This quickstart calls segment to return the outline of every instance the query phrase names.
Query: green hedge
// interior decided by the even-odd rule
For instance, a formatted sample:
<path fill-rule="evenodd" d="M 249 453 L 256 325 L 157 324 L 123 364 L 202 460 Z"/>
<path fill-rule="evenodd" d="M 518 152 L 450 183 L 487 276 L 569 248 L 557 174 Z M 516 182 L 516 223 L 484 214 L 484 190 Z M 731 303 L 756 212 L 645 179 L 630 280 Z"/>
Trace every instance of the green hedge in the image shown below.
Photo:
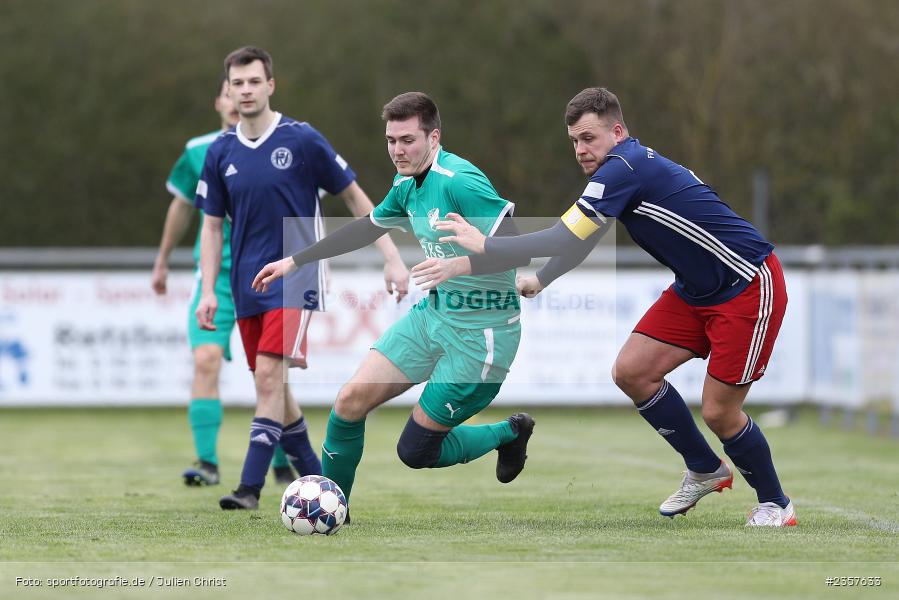
<path fill-rule="evenodd" d="M 168 197 L 163 181 L 186 139 L 217 126 L 211 103 L 223 56 L 234 47 L 250 43 L 264 46 L 274 55 L 277 90 L 272 105 L 287 115 L 314 123 L 350 162 L 375 203 L 388 187 L 393 172 L 386 154 L 379 108 L 396 93 L 417 89 L 433 95 L 443 112 L 445 147 L 476 162 L 524 215 L 560 215 L 584 185 L 564 130 L 563 113 L 567 100 L 585 86 L 606 85 L 620 96 L 631 133 L 669 157 L 690 167 L 739 211 L 750 217 L 751 172 L 764 167 L 771 174 L 771 237 L 779 243 L 895 243 L 899 193 L 899 3 L 889 0 L 714 1 L 710 0 L 555 1 L 525 0 L 398 2 L 384 0 L 315 2 L 285 1 L 4 0 L 0 6 L 0 75 L 3 85 L 0 148 L 0 245 L 152 245 L 157 243 Z"/>

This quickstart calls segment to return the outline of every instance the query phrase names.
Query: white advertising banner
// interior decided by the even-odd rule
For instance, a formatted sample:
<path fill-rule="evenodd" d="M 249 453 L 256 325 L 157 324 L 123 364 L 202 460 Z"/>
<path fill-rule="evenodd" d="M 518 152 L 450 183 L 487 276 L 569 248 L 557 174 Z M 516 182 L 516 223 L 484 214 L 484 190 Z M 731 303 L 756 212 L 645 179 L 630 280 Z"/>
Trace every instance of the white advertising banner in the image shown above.
<path fill-rule="evenodd" d="M 186 334 L 186 313 L 194 280 L 190 273 L 176 273 L 170 277 L 168 295 L 158 297 L 151 291 L 147 273 L 68 272 L 64 273 L 0 273 L 0 404 L 26 404 L 94 405 L 98 404 L 169 403 L 184 401 L 189 391 L 192 368 Z"/>
<path fill-rule="evenodd" d="M 192 273 L 172 273 L 165 297 L 152 293 L 147 272 L 96 272 L 0 272 L 0 406 L 49 404 L 78 405 L 181 404 L 188 400 L 192 369 L 186 333 L 187 309 L 195 282 Z M 496 404 L 625 404 L 630 401 L 611 383 L 610 369 L 620 347 L 638 320 L 671 281 L 670 272 L 659 270 L 617 271 L 580 269 L 564 276 L 534 300 L 523 300 L 522 339 L 518 354 Z M 398 305 L 385 293 L 380 273 L 368 270 L 332 270 L 326 313 L 315 313 L 309 329 L 309 370 L 290 369 L 290 381 L 301 404 L 331 404 L 341 384 L 351 376 L 373 342 L 423 294 L 419 291 Z M 794 402 L 810 398 L 810 329 L 808 277 L 804 273 L 788 272 L 790 305 L 766 376 L 754 386 L 749 399 L 769 403 Z M 231 337 L 232 361 L 223 367 L 221 392 L 227 404 L 253 404 L 254 390 L 237 331 Z M 699 400 L 707 363 L 692 359 L 668 378 L 688 400 Z M 397 401 L 412 402 L 420 392 L 419 385 Z"/>
<path fill-rule="evenodd" d="M 879 270 L 864 271 L 844 269 L 825 272 L 816 272 L 809 276 L 810 285 L 811 367 L 810 397 L 822 404 L 857 409 L 867 406 L 891 406 L 899 410 L 899 304 L 895 301 L 899 294 L 899 273 Z"/>

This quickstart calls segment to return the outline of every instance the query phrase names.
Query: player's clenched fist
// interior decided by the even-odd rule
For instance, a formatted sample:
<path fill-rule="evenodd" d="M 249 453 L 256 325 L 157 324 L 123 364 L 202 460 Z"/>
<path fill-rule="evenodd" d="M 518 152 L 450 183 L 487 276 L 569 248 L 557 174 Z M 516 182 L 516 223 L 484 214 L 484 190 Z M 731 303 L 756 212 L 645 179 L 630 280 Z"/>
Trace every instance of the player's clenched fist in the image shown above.
<path fill-rule="evenodd" d="M 266 292 L 271 284 L 278 279 L 283 277 L 298 268 L 292 257 L 288 257 L 281 260 L 267 264 L 257 274 L 252 283 L 252 287 L 256 292 L 261 293 Z"/>
<path fill-rule="evenodd" d="M 151 284 L 152 288 L 157 295 L 164 295 L 167 291 L 167 282 L 168 268 L 166 264 L 158 261 L 153 264 L 154 266 L 151 278 Z"/>
<path fill-rule="evenodd" d="M 516 288 L 520 296 L 527 298 L 533 298 L 542 291 L 544 287 L 536 276 L 518 276 L 516 279 Z"/>
<path fill-rule="evenodd" d="M 205 330 L 217 330 L 213 322 L 217 307 L 218 302 L 215 293 L 208 293 L 204 292 L 201 297 L 196 310 L 196 315 L 199 327 Z"/>
<path fill-rule="evenodd" d="M 384 270 L 384 280 L 387 293 L 393 295 L 396 290 L 396 302 L 398 303 L 408 294 L 409 282 L 409 273 L 401 259 L 385 261 Z"/>

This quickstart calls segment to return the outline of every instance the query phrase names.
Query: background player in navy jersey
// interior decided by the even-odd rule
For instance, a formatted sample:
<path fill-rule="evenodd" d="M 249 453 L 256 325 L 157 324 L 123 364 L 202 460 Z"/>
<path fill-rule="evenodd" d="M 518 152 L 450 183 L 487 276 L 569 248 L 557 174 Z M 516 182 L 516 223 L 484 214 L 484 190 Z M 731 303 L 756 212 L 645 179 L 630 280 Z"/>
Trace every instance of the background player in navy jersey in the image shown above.
<path fill-rule="evenodd" d="M 741 408 L 752 383 L 763 376 L 785 312 L 787 297 L 782 271 L 772 247 L 752 225 L 737 215 L 689 170 L 669 160 L 629 136 L 617 97 L 604 88 L 587 88 L 573 98 L 566 108 L 566 122 L 577 160 L 590 179 L 582 195 L 553 228 L 517 237 L 486 238 L 456 214 L 436 227 L 453 233 L 440 240 L 458 243 L 471 251 L 512 258 L 554 256 L 536 276 L 519 280 L 519 290 L 525 295 L 534 295 L 584 259 L 614 217 L 620 220 L 636 243 L 675 273 L 675 280 L 637 324 L 615 361 L 612 372 L 615 383 L 633 400 L 644 419 L 683 457 L 688 469 L 680 488 L 659 506 L 661 514 L 672 517 L 690 510 L 706 494 L 732 486 L 732 472 L 704 440 L 679 392 L 665 380 L 665 375 L 693 357 L 710 358 L 702 395 L 702 418 L 723 443 L 724 451 L 757 494 L 759 503 L 750 513 L 747 526 L 787 526 L 796 524 L 794 507 L 781 488 L 766 438 Z"/>
<path fill-rule="evenodd" d="M 230 340 L 236 322 L 230 284 L 231 257 L 230 252 L 230 225 L 225 223 L 223 229 L 223 253 L 220 272 L 215 285 L 218 308 L 215 317 L 215 330 L 200 329 L 194 313 L 200 300 L 199 286 L 200 235 L 198 233 L 194 248 L 194 259 L 197 264 L 197 279 L 188 313 L 188 337 L 192 352 L 194 367 L 188 418 L 194 441 L 197 459 L 195 465 L 184 471 L 182 477 L 187 485 L 215 485 L 219 483 L 217 439 L 224 411 L 219 396 L 219 379 L 223 360 L 231 361 Z M 237 124 L 240 116 L 227 93 L 227 82 L 224 72 L 220 79 L 214 106 L 221 119 L 221 127 L 217 131 L 190 139 L 172 169 L 165 185 L 173 196 L 167 212 L 158 254 L 152 272 L 152 287 L 157 294 L 165 294 L 170 254 L 190 225 L 196 211 L 194 196 L 204 163 L 207 149 L 222 132 Z M 280 445 L 275 452 L 272 463 L 277 482 L 286 484 L 294 480 L 295 475 Z"/>
<path fill-rule="evenodd" d="M 237 126 L 223 133 L 209 148 L 196 199 L 205 214 L 201 240 L 202 296 L 196 312 L 200 326 L 211 330 L 217 306 L 214 284 L 222 257 L 222 222 L 226 216 L 231 220 L 232 289 L 239 328 L 250 368 L 254 374 L 258 402 L 239 488 L 219 501 L 222 509 L 255 509 L 276 444 L 280 444 L 300 474 L 321 474 L 321 464 L 309 441 L 305 421 L 286 384 L 285 369 L 290 366 L 306 367 L 306 332 L 312 311 L 323 309 L 321 293 L 323 275 L 316 261 L 305 266 L 259 295 L 250 286 L 257 271 L 266 264 L 315 243 L 321 231 L 318 188 L 341 197 L 355 216 L 367 215 L 374 206 L 355 181 L 355 173 L 319 132 L 309 125 L 284 117 L 270 108 L 269 99 L 275 88 L 270 55 L 260 48 L 244 47 L 229 54 L 225 61 L 229 95 L 241 116 Z M 396 291 L 398 300 L 408 292 L 408 273 L 392 241 L 386 235 L 376 242 L 385 257 L 385 280 L 388 293 Z"/>

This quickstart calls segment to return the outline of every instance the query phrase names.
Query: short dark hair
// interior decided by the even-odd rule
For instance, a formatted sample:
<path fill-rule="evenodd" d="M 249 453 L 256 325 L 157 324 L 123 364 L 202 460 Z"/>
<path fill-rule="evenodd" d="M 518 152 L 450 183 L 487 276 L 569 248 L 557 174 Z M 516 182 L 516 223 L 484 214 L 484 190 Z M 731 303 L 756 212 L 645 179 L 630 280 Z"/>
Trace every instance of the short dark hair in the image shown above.
<path fill-rule="evenodd" d="M 565 121 L 567 126 L 573 126 L 584 114 L 592 112 L 601 118 L 608 116 L 618 122 L 627 130 L 627 126 L 624 121 L 620 104 L 618 98 L 611 92 L 605 88 L 599 87 L 591 87 L 583 90 L 570 100 L 566 108 Z"/>
<path fill-rule="evenodd" d="M 224 71 L 226 79 L 230 74 L 230 68 L 233 66 L 244 66 L 258 60 L 262 62 L 267 80 L 273 79 L 273 66 L 272 59 L 268 52 L 261 48 L 250 46 L 245 46 L 230 53 L 224 60 Z"/>
<path fill-rule="evenodd" d="M 218 80 L 218 87 L 215 96 L 217 98 L 222 95 L 223 88 L 224 84 L 228 81 L 228 77 L 226 72 L 222 72 Z"/>
<path fill-rule="evenodd" d="M 405 120 L 415 116 L 419 116 L 421 128 L 428 134 L 435 129 L 441 129 L 441 120 L 437 106 L 429 96 L 421 92 L 407 92 L 397 96 L 383 106 L 382 117 L 383 121 Z"/>

